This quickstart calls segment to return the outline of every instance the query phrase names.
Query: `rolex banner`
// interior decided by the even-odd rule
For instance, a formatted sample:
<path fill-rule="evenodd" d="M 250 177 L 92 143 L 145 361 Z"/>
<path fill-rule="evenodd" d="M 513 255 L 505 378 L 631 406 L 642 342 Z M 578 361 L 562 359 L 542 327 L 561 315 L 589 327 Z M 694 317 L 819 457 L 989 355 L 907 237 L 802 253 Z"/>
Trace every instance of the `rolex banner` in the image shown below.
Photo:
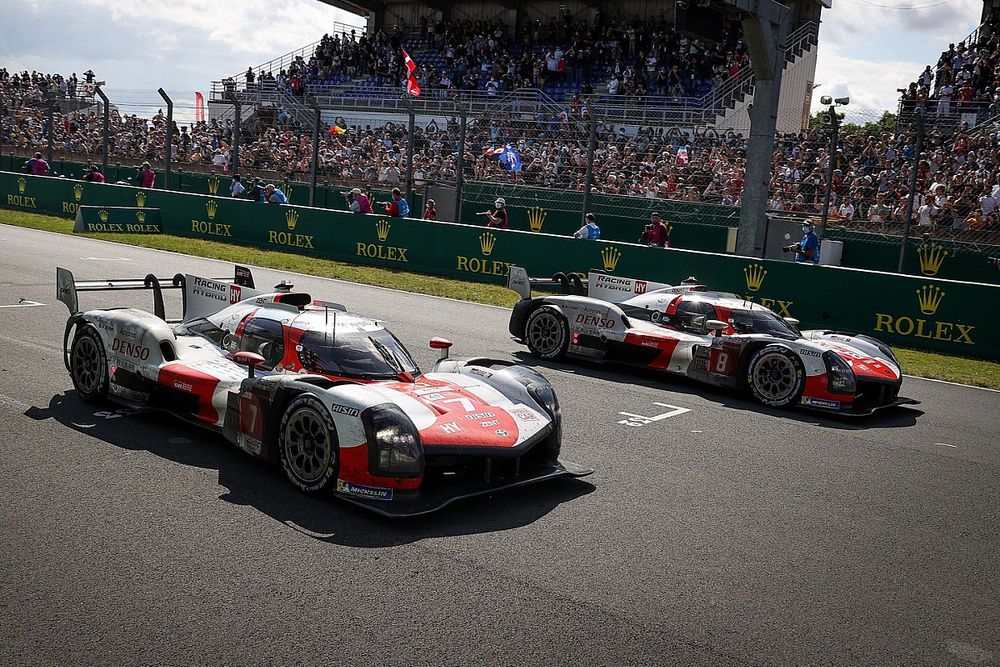
<path fill-rule="evenodd" d="M 160 209 L 156 208 L 123 207 L 113 206 L 90 206 L 82 205 L 77 208 L 74 232 L 81 233 L 119 233 L 142 234 L 161 234 Z"/>

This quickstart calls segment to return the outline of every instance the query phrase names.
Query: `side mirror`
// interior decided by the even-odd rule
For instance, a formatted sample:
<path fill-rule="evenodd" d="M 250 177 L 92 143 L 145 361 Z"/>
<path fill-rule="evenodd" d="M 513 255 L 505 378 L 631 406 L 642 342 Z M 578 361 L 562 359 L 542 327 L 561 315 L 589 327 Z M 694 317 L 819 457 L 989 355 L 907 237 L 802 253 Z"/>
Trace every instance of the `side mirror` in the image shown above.
<path fill-rule="evenodd" d="M 728 323 L 714 319 L 708 319 L 705 325 L 706 329 L 712 332 L 717 336 L 721 335 L 721 333 L 729 328 Z"/>
<path fill-rule="evenodd" d="M 434 337 L 429 342 L 430 349 L 436 349 L 441 350 L 441 356 L 439 357 L 439 361 L 449 358 L 449 348 L 454 344 L 450 341 L 441 337 Z"/>
<path fill-rule="evenodd" d="M 245 351 L 236 353 L 233 357 L 233 360 L 238 364 L 243 365 L 248 367 L 248 378 L 255 378 L 255 367 L 265 362 L 265 358 L 258 354 L 251 352 Z"/>
<path fill-rule="evenodd" d="M 792 317 L 784 317 L 783 320 L 788 324 L 796 328 L 798 328 L 801 322 L 797 319 Z"/>

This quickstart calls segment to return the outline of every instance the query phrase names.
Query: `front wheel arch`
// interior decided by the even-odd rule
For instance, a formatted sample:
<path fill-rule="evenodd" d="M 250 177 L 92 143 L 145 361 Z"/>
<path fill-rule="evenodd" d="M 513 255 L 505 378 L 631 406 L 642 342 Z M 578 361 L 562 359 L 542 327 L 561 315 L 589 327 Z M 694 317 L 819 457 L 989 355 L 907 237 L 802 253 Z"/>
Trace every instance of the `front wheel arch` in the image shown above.
<path fill-rule="evenodd" d="M 526 344 L 533 355 L 546 360 L 557 360 L 562 358 L 568 349 L 571 335 L 567 318 L 558 306 L 545 304 L 532 312 L 526 319 L 523 335 Z"/>

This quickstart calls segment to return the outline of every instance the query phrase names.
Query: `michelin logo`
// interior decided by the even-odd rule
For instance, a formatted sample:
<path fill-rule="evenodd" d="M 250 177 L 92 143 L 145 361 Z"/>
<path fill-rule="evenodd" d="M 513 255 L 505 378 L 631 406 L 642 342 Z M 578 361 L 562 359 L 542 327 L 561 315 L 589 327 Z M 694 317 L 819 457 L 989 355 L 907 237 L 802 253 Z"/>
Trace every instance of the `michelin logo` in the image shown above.
<path fill-rule="evenodd" d="M 349 495 L 368 498 L 377 500 L 390 501 L 393 497 L 393 490 L 389 488 L 371 487 L 355 484 L 342 480 L 338 479 L 337 484 L 337 492 Z"/>
<path fill-rule="evenodd" d="M 840 402 L 825 399 L 809 397 L 802 397 L 802 403 L 808 406 L 835 410 L 840 408 Z"/>

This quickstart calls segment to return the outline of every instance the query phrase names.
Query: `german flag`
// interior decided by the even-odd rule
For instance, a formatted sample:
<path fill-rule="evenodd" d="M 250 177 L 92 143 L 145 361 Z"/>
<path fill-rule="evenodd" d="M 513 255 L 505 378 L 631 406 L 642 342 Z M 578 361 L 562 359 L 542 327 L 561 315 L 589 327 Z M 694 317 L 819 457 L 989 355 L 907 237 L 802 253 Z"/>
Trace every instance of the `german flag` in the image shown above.
<path fill-rule="evenodd" d="M 347 133 L 346 129 L 335 124 L 330 127 L 329 134 L 332 136 L 341 135 Z"/>

